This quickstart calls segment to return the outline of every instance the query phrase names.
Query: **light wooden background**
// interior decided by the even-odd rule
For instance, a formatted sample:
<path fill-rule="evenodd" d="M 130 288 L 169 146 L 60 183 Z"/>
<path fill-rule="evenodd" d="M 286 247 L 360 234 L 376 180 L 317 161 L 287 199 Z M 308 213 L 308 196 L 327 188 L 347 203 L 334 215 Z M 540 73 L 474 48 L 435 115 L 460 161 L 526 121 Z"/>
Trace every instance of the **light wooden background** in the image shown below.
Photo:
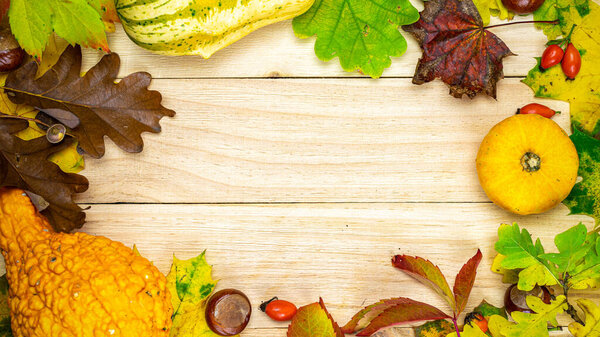
<path fill-rule="evenodd" d="M 184 260 L 205 251 L 221 288 L 234 287 L 246 292 L 256 309 L 259 303 L 276 295 L 302 306 L 323 297 L 334 318 L 342 325 L 361 307 L 382 298 L 405 296 L 448 308 L 430 290 L 391 267 L 390 258 L 397 253 L 423 256 L 438 264 L 451 283 L 462 265 L 480 247 L 484 256 L 468 308 L 473 307 L 483 299 L 500 306 L 505 287 L 490 269 L 498 225 L 517 221 L 549 245 L 554 234 L 582 221 L 591 226 L 591 218 L 570 215 L 563 205 L 541 216 L 517 217 L 490 204 L 478 183 L 474 162 L 479 143 L 490 128 L 524 104 L 535 101 L 529 88 L 520 82 L 544 49 L 545 37 L 528 24 L 494 30 L 517 55 L 504 61 L 506 78 L 498 84 L 498 101 L 487 97 L 456 99 L 450 96 L 446 86 L 438 81 L 422 86 L 414 86 L 410 80 L 421 51 L 410 36 L 407 54 L 395 60 L 382 79 L 374 80 L 342 71 L 336 60 L 325 64 L 314 57 L 313 40 L 298 40 L 288 21 L 259 30 L 208 60 L 196 57 L 167 57 L 150 54 L 131 43 L 121 29 L 110 36 L 110 47 L 122 57 L 121 76 L 136 71 L 149 71 L 155 78 L 151 87 L 164 93 L 164 104 L 178 112 L 175 118 L 162 120 L 163 133 L 146 135 L 143 154 L 124 154 L 109 141 L 104 159 L 87 161 L 84 173 L 90 180 L 90 189 L 76 201 L 91 207 L 84 231 L 134 245 L 163 271 L 167 273 L 174 253 Z M 243 336 L 266 337 L 285 336 L 286 324 L 275 323 L 257 310 Z M 566 130 L 569 124 L 568 104 L 548 100 L 548 105 L 565 112 L 555 120 Z M 98 58 L 98 54 L 88 50 L 84 64 L 89 68 Z M 405 326 L 389 334 L 396 336 L 411 336 L 411 330 Z"/>

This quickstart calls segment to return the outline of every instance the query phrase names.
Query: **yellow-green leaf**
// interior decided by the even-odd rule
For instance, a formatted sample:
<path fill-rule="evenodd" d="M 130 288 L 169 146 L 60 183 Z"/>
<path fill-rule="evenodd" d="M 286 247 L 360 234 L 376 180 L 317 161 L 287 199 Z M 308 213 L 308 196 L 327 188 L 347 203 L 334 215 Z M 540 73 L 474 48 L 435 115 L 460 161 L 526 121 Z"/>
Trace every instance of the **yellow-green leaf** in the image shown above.
<path fill-rule="evenodd" d="M 530 71 L 527 77 L 523 82 L 530 86 L 535 93 L 536 97 L 541 97 L 562 100 L 570 103 L 571 119 L 573 126 L 591 135 L 600 136 L 600 66 L 600 39 L 596 38 L 600 35 L 600 6 L 592 1 L 589 5 L 589 14 L 581 16 L 577 10 L 573 9 L 571 21 L 577 25 L 572 33 L 572 42 L 582 55 L 582 63 L 580 72 L 574 80 L 568 80 L 559 65 L 541 72 L 537 65 Z"/>
<path fill-rule="evenodd" d="M 489 322 L 489 329 L 493 337 L 520 337 L 524 336 L 533 337 L 545 337 L 549 336 L 548 329 L 548 323 L 554 326 L 557 326 L 556 316 L 567 309 L 566 296 L 560 295 L 549 304 L 544 303 L 540 298 L 533 296 L 528 296 L 526 300 L 528 305 L 535 313 L 525 313 L 516 311 L 511 314 L 514 322 L 510 322 L 504 317 L 497 315 L 490 317 Z"/>
<path fill-rule="evenodd" d="M 172 318 L 173 324 L 170 332 L 170 336 L 177 337 L 217 337 L 217 335 L 211 331 L 206 322 L 204 313 L 207 299 L 215 288 L 217 281 L 213 280 L 211 275 L 212 271 L 212 267 L 206 262 L 205 252 L 196 257 L 188 260 L 180 260 L 175 257 L 169 273 L 167 276 L 167 287 L 171 294 L 171 300 L 173 305 L 174 311 Z"/>
<path fill-rule="evenodd" d="M 501 254 L 497 254 L 492 263 L 491 270 L 495 273 L 501 274 L 503 276 L 502 281 L 503 283 L 512 284 L 517 283 L 519 279 L 519 275 L 520 269 L 507 269 L 502 266 L 502 261 L 507 257 Z"/>
<path fill-rule="evenodd" d="M 587 299 L 578 299 L 577 303 L 579 307 L 585 314 L 585 325 L 579 324 L 581 323 L 574 322 L 569 325 L 569 331 L 576 337 L 600 337 L 600 308 L 593 302 Z"/>
<path fill-rule="evenodd" d="M 60 57 L 69 45 L 69 43 L 55 34 L 52 34 L 48 41 L 48 42 L 42 56 L 42 58 L 38 65 L 38 69 L 37 71 L 36 78 L 39 78 L 55 65 L 58 61 Z"/>
<path fill-rule="evenodd" d="M 287 335 L 289 337 L 343 337 L 344 335 L 339 327 L 328 312 L 321 298 L 320 301 L 303 307 L 299 308 L 291 323 L 288 328 Z"/>
<path fill-rule="evenodd" d="M 486 334 L 475 324 L 472 326 L 468 324 L 467 324 L 463 327 L 463 331 L 460 332 L 461 337 L 490 337 Z M 447 337 L 457 337 L 457 332 L 453 332 L 449 334 L 448 333 Z"/>
<path fill-rule="evenodd" d="M 420 326 L 415 328 L 415 337 L 445 337 L 455 329 L 453 324 L 447 320 L 436 320 L 434 321 L 430 321 Z"/>
<path fill-rule="evenodd" d="M 476 6 L 482 18 L 484 26 L 490 25 L 491 16 L 497 17 L 502 20 L 512 20 L 515 14 L 507 9 L 503 4 L 501 0 L 473 0 L 473 2 Z"/>

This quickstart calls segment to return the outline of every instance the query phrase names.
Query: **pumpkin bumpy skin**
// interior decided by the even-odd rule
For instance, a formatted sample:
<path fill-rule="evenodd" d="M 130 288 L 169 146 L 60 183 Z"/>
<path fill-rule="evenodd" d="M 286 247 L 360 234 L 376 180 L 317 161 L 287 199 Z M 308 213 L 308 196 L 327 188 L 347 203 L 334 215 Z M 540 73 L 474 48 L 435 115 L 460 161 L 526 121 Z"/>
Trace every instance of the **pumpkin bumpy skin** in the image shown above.
<path fill-rule="evenodd" d="M 0 189 L 0 248 L 5 259 L 9 288 L 9 303 L 12 329 L 15 337 L 101 337 L 108 336 L 137 337 L 168 337 L 171 324 L 172 307 L 165 276 L 145 258 L 135 255 L 132 250 L 120 243 L 104 238 L 81 233 L 70 234 L 54 232 L 46 219 L 40 215 L 22 189 Z"/>
<path fill-rule="evenodd" d="M 568 196 L 576 181 L 578 174 L 579 158 L 574 144 L 560 126 L 550 119 L 535 115 L 522 115 L 518 114 L 508 118 L 493 127 L 481 143 L 476 162 L 480 183 L 490 200 L 506 210 L 522 215 L 542 213 L 556 206 Z"/>

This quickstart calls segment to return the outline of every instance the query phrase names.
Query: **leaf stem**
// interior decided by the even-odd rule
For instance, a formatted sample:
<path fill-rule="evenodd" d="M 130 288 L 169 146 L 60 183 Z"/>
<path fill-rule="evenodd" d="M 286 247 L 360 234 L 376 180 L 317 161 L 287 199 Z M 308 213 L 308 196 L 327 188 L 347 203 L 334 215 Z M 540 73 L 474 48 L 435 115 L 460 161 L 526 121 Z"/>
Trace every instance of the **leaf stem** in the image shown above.
<path fill-rule="evenodd" d="M 454 317 L 453 316 L 452 321 L 455 327 L 455 332 L 456 330 L 457 337 L 460 337 L 461 336 L 460 333 L 456 317 Z"/>
<path fill-rule="evenodd" d="M 569 289 L 568 285 L 568 280 L 570 276 L 568 273 L 565 273 L 564 281 L 562 282 L 561 282 L 563 289 L 563 290 L 565 297 L 565 301 L 568 307 L 567 308 L 566 313 L 576 322 L 582 324 L 580 325 L 584 325 L 576 310 L 570 303 L 568 299 L 568 295 Z"/>
<path fill-rule="evenodd" d="M 529 21 L 522 21 L 514 22 L 499 24 L 483 27 L 483 29 L 487 29 L 505 26 L 520 24 L 536 23 L 551 24 L 558 24 L 558 20 L 548 21 L 541 21 L 531 20 Z"/>
<path fill-rule="evenodd" d="M 0 118 L 13 119 L 17 119 L 24 120 L 36 123 L 45 126 L 46 128 L 50 128 L 52 126 L 40 120 L 35 118 L 31 118 L 17 115 L 9 115 L 2 113 L 0 113 Z M 75 138 L 75 136 L 68 132 L 64 134 L 74 138 Z"/>

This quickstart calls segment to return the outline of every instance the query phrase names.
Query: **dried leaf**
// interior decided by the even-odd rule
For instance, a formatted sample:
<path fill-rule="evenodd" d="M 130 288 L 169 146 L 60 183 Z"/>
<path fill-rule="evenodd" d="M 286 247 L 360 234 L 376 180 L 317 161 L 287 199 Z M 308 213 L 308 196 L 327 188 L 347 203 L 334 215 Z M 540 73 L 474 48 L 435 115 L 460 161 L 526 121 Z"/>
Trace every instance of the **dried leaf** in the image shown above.
<path fill-rule="evenodd" d="M 171 294 L 171 299 L 174 310 L 172 318 L 173 324 L 170 331 L 170 336 L 175 337 L 217 337 L 220 336 L 211 331 L 206 322 L 205 315 L 206 301 L 214 289 L 217 283 L 211 276 L 212 267 L 207 263 L 204 252 L 197 257 L 187 260 L 180 260 L 174 257 L 170 272 L 167 276 L 167 287 Z"/>
<path fill-rule="evenodd" d="M 68 47 L 52 70 L 36 80 L 35 78 L 38 66 L 34 61 L 9 74 L 4 88 L 14 103 L 19 104 L 25 103 L 43 109 L 60 109 L 68 111 L 77 116 L 82 123 L 71 131 L 78 139 L 81 148 L 92 157 L 101 158 L 105 152 L 104 136 L 108 136 L 122 149 L 129 152 L 140 152 L 143 148 L 143 141 L 140 135 L 144 132 L 160 132 L 159 120 L 165 116 L 174 116 L 174 112 L 162 106 L 160 92 L 147 90 L 151 80 L 150 74 L 141 72 L 134 73 L 124 78 L 119 83 L 114 83 L 119 70 L 120 60 L 117 54 L 106 55 L 82 77 L 79 75 L 81 71 L 81 49 L 77 47 Z"/>
<path fill-rule="evenodd" d="M 600 308 L 595 303 L 590 300 L 581 298 L 576 301 L 579 307 L 585 314 L 585 325 L 576 322 L 572 322 L 568 327 L 570 332 L 576 337 L 596 337 L 600 336 Z"/>
<path fill-rule="evenodd" d="M 381 301 L 373 305 L 367 307 L 355 315 L 352 319 L 342 330 L 345 333 L 352 333 L 360 331 L 356 336 L 370 336 L 380 330 L 391 326 L 413 322 L 430 320 L 445 319 L 451 317 L 438 309 L 428 304 L 420 302 L 407 298 L 400 297 Z"/>
<path fill-rule="evenodd" d="M 344 334 L 328 312 L 321 298 L 320 301 L 303 307 L 299 308 L 291 323 L 288 328 L 287 335 L 289 337 L 343 337 Z"/>
<path fill-rule="evenodd" d="M 50 221 L 57 231 L 69 231 L 82 226 L 86 217 L 80 207 L 73 202 L 72 198 L 73 194 L 85 192 L 89 186 L 86 178 L 77 174 L 65 173 L 55 164 L 47 160 L 49 156 L 62 150 L 72 144 L 73 140 L 67 137 L 61 144 L 55 145 L 48 142 L 46 138 L 42 137 L 27 141 L 18 138 L 16 134 L 28 127 L 27 121 L 4 118 L 0 118 L 0 186 L 10 186 L 25 189 L 41 196 L 49 203 L 49 207 L 42 212 Z"/>
<path fill-rule="evenodd" d="M 474 284 L 478 266 L 482 258 L 481 251 L 478 249 L 475 255 L 468 261 L 463 266 L 456 277 L 453 289 L 456 305 L 456 309 L 455 314 L 458 315 L 464 310 L 467 304 L 472 288 Z"/>
<path fill-rule="evenodd" d="M 557 326 L 556 316 L 567 309 L 566 296 L 560 295 L 549 304 L 544 303 L 540 298 L 533 296 L 528 296 L 526 300 L 528 305 L 535 313 L 525 313 L 517 311 L 512 313 L 513 322 L 509 322 L 506 318 L 496 315 L 492 316 L 489 321 L 489 328 L 493 337 L 520 337 L 524 336 L 533 337 L 546 337 L 549 335 L 548 330 L 548 323 Z"/>
<path fill-rule="evenodd" d="M 445 299 L 453 309 L 456 308 L 455 298 L 444 276 L 438 267 L 431 262 L 420 257 L 415 257 L 404 255 L 396 255 L 392 260 L 393 266 L 401 270 L 414 278 L 420 282 L 428 286 L 438 293 L 441 297 Z"/>
<path fill-rule="evenodd" d="M 296 35 L 301 38 L 307 38 L 316 35 L 315 53 L 321 60 L 328 61 L 338 56 L 343 69 L 347 71 L 359 71 L 374 78 L 380 77 L 385 69 L 391 65 L 390 57 L 401 56 L 407 49 L 407 42 L 397 28 L 402 25 L 412 23 L 418 20 L 418 12 L 408 0 L 316 0 L 312 7 L 304 14 L 294 19 L 293 26 Z"/>
<path fill-rule="evenodd" d="M 407 26 L 403 26 L 404 30 L 413 34 L 423 49 L 423 54 L 418 64 L 413 79 L 413 83 L 418 84 L 429 82 L 436 78 L 440 78 L 450 86 L 450 93 L 454 96 L 459 98 L 466 95 L 472 98 L 481 92 L 496 98 L 496 84 L 503 76 L 502 58 L 513 55 L 509 49 L 497 36 L 483 28 L 483 23 L 480 15 L 472 0 L 431 0 L 425 2 L 425 8 L 419 21 Z"/>
<path fill-rule="evenodd" d="M 597 140 L 575 129 L 571 137 L 577 149 L 580 160 L 579 174 L 582 178 L 581 182 L 576 183 L 569 196 L 562 202 L 571 210 L 571 214 L 584 214 L 595 218 L 596 226 L 600 225 L 600 140 Z"/>

